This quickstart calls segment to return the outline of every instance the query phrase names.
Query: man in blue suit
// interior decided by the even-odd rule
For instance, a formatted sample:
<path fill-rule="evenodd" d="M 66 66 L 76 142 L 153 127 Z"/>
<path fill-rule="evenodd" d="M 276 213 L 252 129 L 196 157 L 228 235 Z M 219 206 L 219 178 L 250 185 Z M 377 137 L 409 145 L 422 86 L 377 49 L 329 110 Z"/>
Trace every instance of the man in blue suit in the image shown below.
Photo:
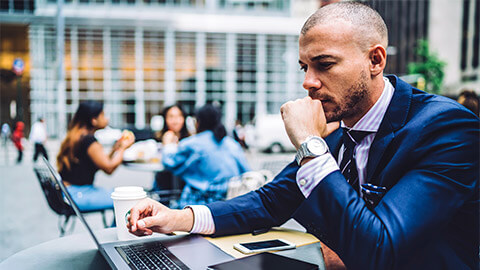
<path fill-rule="evenodd" d="M 362 4 L 350 2 L 340 2 L 323 7 L 309 18 L 302 29 L 299 41 L 299 63 L 305 74 L 303 86 L 308 92 L 308 97 L 283 104 L 281 111 L 288 135 L 297 149 L 296 161 L 287 166 L 273 181 L 258 190 L 228 201 L 211 203 L 205 206 L 191 206 L 182 210 L 171 210 L 151 200 L 143 201 L 133 208 L 129 224 L 131 232 L 138 235 L 181 230 L 217 236 L 249 232 L 256 229 L 277 226 L 293 217 L 338 254 L 349 269 L 455 269 L 478 268 L 479 224 L 479 119 L 462 106 L 447 98 L 428 94 L 412 87 L 395 76 L 384 76 L 383 71 L 386 65 L 387 29 L 383 20 L 374 10 Z"/>

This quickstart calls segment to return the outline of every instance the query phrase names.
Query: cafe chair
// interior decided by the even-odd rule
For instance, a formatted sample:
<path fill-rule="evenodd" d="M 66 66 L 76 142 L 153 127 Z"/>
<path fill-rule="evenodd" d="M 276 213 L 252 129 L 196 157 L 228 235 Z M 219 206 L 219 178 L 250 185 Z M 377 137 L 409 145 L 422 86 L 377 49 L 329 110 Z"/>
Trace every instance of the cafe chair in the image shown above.
<path fill-rule="evenodd" d="M 34 171 L 36 175 L 42 190 L 49 206 L 58 216 L 58 226 L 60 233 L 60 237 L 64 236 L 67 228 L 68 223 L 71 217 L 75 217 L 75 213 L 73 209 L 64 199 L 63 194 L 59 186 L 55 182 L 52 175 L 50 173 L 47 168 L 39 167 L 33 167 Z M 106 228 L 108 227 L 106 217 L 106 209 L 94 209 L 96 210 L 85 211 L 81 213 L 101 213 L 104 227 Z M 74 227 L 74 220 L 72 224 L 70 230 L 72 231 Z"/>
<path fill-rule="evenodd" d="M 147 196 L 152 199 L 157 201 L 168 207 L 172 207 L 175 208 L 178 200 L 179 199 L 182 192 L 182 190 L 180 189 L 171 189 L 167 190 L 151 190 L 147 192 Z"/>
<path fill-rule="evenodd" d="M 185 184 L 183 180 L 179 177 L 175 176 L 169 171 L 160 171 L 155 173 L 155 179 L 153 187 L 150 191 L 147 192 L 147 196 L 154 200 L 159 202 L 168 207 L 176 207 L 182 192 L 182 190 Z"/>
<path fill-rule="evenodd" d="M 252 171 L 246 172 L 239 176 L 232 177 L 228 181 L 226 197 L 227 200 L 242 195 L 259 188 L 273 179 L 273 175 L 271 171 L 267 170 L 261 170 L 257 171 Z"/>
<path fill-rule="evenodd" d="M 270 160 L 266 161 L 261 164 L 261 169 L 270 171 L 273 175 L 276 175 L 284 169 L 292 160 L 290 159 L 281 159 L 279 160 Z"/>

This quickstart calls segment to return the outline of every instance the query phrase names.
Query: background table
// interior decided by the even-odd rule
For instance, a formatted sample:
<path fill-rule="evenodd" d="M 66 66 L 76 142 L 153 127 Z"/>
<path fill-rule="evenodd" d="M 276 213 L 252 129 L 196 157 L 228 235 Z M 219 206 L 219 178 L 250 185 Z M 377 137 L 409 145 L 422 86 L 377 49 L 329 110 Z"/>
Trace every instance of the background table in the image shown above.
<path fill-rule="evenodd" d="M 98 250 L 90 235 L 83 233 L 64 237 L 49 241 L 22 251 L 17 253 L 0 263 L 0 269 L 66 269 L 70 270 L 99 269 L 109 269 L 108 265 Z M 276 253 L 289 257 L 295 258 L 313 263 L 318 264 L 320 270 L 325 270 L 321 249 L 319 243 L 304 246 L 291 250 L 281 251 Z M 95 232 L 101 243 L 115 241 L 116 239 L 116 233 L 115 228 L 109 228 Z"/>
<path fill-rule="evenodd" d="M 183 180 L 179 177 L 172 174 L 172 178 L 162 179 L 160 181 L 166 181 L 171 180 L 172 182 L 167 184 L 168 188 L 164 189 L 161 183 L 154 183 L 159 180 L 157 180 L 157 173 L 161 173 L 166 170 L 161 162 L 154 162 L 156 163 L 148 162 L 143 163 L 141 162 L 122 162 L 125 168 L 136 171 L 148 172 L 152 172 L 152 177 L 154 180 L 153 188 L 156 188 L 156 191 L 162 191 L 167 193 L 159 194 L 157 195 L 162 196 L 170 197 L 169 201 L 178 199 L 180 195 L 184 185 Z M 158 200 L 157 196 L 153 198 Z M 166 203 L 165 201 L 161 201 L 162 203 Z"/>
<path fill-rule="evenodd" d="M 149 162 L 142 163 L 140 162 L 123 162 L 123 165 L 127 168 L 132 170 L 145 171 L 155 173 L 155 172 L 159 172 L 164 170 L 164 167 L 162 163 L 160 162 L 153 163 Z"/>

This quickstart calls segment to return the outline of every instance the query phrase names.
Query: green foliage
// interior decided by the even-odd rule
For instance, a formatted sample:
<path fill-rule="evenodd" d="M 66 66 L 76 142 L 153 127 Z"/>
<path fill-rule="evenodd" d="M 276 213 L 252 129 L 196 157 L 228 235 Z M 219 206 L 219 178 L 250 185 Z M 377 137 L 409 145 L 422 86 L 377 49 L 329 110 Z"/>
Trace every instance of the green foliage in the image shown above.
<path fill-rule="evenodd" d="M 425 91 L 436 94 L 441 94 L 441 90 L 444 77 L 444 68 L 446 65 L 446 63 L 438 58 L 437 54 L 430 51 L 428 41 L 422 39 L 418 41 L 418 45 L 416 49 L 416 54 L 422 59 L 421 62 L 413 62 L 408 64 L 408 74 L 421 74 L 425 80 Z"/>

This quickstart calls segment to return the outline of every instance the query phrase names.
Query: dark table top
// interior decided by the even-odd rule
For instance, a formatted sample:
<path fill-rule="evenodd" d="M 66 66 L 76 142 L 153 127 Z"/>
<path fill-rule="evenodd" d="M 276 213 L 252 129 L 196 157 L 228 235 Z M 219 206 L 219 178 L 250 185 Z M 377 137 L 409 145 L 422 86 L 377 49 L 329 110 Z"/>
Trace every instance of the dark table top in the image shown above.
<path fill-rule="evenodd" d="M 93 240 L 88 233 L 70 235 L 55 239 L 18 252 L 0 263 L 0 269 L 66 269 L 70 270 L 99 269 L 110 269 L 107 263 L 98 250 Z M 288 250 L 277 252 L 277 254 L 310 262 L 318 265 L 321 270 L 325 269 L 320 243 L 316 243 L 305 246 L 302 246 L 292 250 Z M 109 228 L 94 232 L 101 243 L 116 241 L 116 233 L 115 228 Z"/>

